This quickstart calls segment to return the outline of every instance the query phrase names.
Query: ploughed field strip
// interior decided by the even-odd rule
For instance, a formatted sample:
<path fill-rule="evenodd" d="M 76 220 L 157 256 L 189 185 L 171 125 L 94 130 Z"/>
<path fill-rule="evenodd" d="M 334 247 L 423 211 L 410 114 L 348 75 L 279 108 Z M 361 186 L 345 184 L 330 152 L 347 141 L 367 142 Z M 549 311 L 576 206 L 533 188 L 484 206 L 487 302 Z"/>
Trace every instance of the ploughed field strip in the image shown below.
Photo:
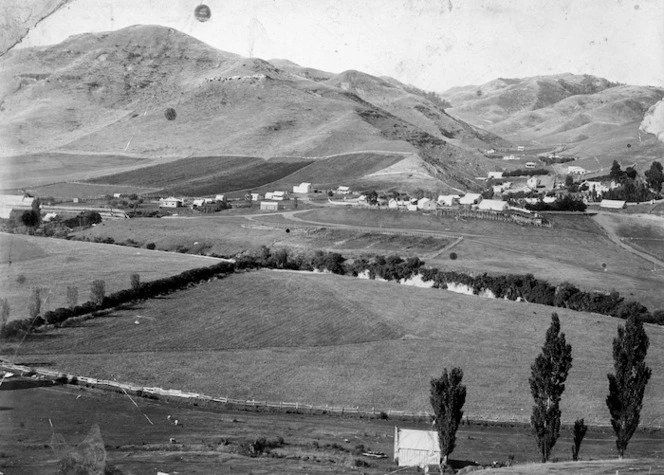
<path fill-rule="evenodd" d="M 460 295 L 450 292 L 329 275 L 281 271 L 257 271 L 234 275 L 128 308 L 48 332 L 49 338 L 28 338 L 17 352 L 19 361 L 46 361 L 62 371 L 95 377 L 238 398 L 414 411 L 429 411 L 428 392 L 430 378 L 439 374 L 441 365 L 463 367 L 468 390 L 466 413 L 471 417 L 527 422 L 532 404 L 528 383 L 531 363 L 540 350 L 553 310 L 560 314 L 562 327 L 573 349 L 574 362 L 562 402 L 563 420 L 569 422 L 581 417 L 594 424 L 608 424 L 608 416 L 604 401 L 607 391 L 606 375 L 612 368 L 611 349 L 619 319 L 524 303 Z M 643 425 L 661 425 L 664 420 L 664 408 L 655 402 L 664 389 L 664 377 L 655 370 L 647 389 L 642 417 Z M 647 363 L 655 369 L 664 363 L 664 328 L 646 324 L 651 342 Z"/>

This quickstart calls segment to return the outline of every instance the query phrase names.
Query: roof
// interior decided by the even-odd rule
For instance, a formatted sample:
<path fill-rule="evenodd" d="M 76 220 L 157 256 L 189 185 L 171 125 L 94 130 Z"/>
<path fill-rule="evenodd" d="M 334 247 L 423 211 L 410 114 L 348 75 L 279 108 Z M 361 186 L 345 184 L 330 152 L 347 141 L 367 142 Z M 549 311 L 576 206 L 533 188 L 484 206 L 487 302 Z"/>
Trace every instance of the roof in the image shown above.
<path fill-rule="evenodd" d="M 621 209 L 625 207 L 626 203 L 626 201 L 622 200 L 611 200 L 603 199 L 600 203 L 600 207 L 604 208 Z"/>
<path fill-rule="evenodd" d="M 466 195 L 461 198 L 460 199 L 460 204 L 473 204 L 476 200 L 481 199 L 481 195 L 477 193 L 467 193 Z"/>
<path fill-rule="evenodd" d="M 431 431 L 398 428 L 398 447 L 404 449 L 414 449 L 431 451 L 436 452 L 440 452 L 438 440 L 438 435 L 436 431 Z"/>
<path fill-rule="evenodd" d="M 499 200 L 483 199 L 478 205 L 478 209 L 482 210 L 503 211 L 508 205 L 506 201 Z"/>
<path fill-rule="evenodd" d="M 347 186 L 340 186 L 339 185 L 338 190 L 349 190 L 349 187 Z"/>
<path fill-rule="evenodd" d="M 305 186 L 311 186 L 311 183 L 306 182 L 303 182 L 299 185 L 300 187 Z"/>

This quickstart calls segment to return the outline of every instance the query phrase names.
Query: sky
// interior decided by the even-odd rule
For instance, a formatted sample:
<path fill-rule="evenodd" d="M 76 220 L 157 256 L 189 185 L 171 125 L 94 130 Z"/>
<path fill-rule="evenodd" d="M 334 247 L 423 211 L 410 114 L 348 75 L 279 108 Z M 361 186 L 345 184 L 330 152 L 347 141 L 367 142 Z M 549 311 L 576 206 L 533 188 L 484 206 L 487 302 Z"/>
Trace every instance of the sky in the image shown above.
<path fill-rule="evenodd" d="M 73 34 L 114 30 L 137 24 L 156 24 L 175 28 L 224 51 L 265 59 L 282 58 L 302 65 L 336 73 L 353 69 L 379 76 L 390 76 L 423 89 L 441 92 L 453 86 L 479 85 L 500 77 L 509 78 L 562 73 L 591 74 L 627 84 L 664 86 L 664 0 L 257 0 L 73 0 L 40 23 L 24 39 L 19 47 L 58 43 Z M 213 16 L 206 22 L 198 22 L 192 13 L 201 2 L 210 7 Z"/>

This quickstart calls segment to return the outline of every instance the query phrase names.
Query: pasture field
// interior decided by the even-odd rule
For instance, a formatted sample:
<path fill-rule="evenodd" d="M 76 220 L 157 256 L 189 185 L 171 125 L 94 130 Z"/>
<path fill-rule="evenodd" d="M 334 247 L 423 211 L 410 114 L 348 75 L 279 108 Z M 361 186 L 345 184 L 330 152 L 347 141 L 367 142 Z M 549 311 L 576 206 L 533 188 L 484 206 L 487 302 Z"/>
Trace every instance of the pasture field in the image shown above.
<path fill-rule="evenodd" d="M 594 218 L 611 232 L 615 234 L 617 237 L 631 246 L 643 251 L 661 260 L 664 260 L 664 217 L 652 214 L 632 214 L 628 215 L 615 213 L 602 213 Z"/>
<path fill-rule="evenodd" d="M 116 171 L 123 171 L 152 163 L 152 160 L 134 156 L 87 153 L 65 153 L 47 152 L 4 158 L 0 161 L 0 182 L 5 190 L 32 187 L 56 182 L 82 180 Z"/>
<path fill-rule="evenodd" d="M 275 271 L 258 271 L 234 275 L 125 309 L 28 338 L 20 348 L 8 343 L 3 351 L 21 362 L 37 361 L 69 373 L 204 393 L 214 396 L 320 404 L 382 410 L 429 411 L 428 393 L 430 378 L 438 376 L 444 367 L 461 366 L 468 389 L 465 412 L 470 418 L 528 422 L 532 402 L 528 385 L 531 364 L 540 351 L 552 311 L 559 313 L 562 327 L 573 350 L 574 361 L 561 406 L 564 421 L 570 423 L 581 417 L 591 424 L 608 425 L 608 414 L 604 401 L 608 390 L 606 374 L 612 370 L 612 343 L 620 319 L 536 305 L 455 294 L 451 292 L 323 274 Z M 664 390 L 664 327 L 645 325 L 651 341 L 647 362 L 654 372 L 647 388 L 641 420 L 644 426 L 664 426 L 664 408 L 657 400 Z"/>
<path fill-rule="evenodd" d="M 582 215 L 549 215 L 554 224 L 552 228 L 539 228 L 507 223 L 474 219 L 458 220 L 415 213 L 352 209 L 325 208 L 295 214 L 296 222 L 327 223 L 357 230 L 365 228 L 387 232 L 391 230 L 410 230 L 463 238 L 452 248 L 426 259 L 427 264 L 441 268 L 474 273 L 529 273 L 556 284 L 568 281 L 586 290 L 618 291 L 627 299 L 637 300 L 652 310 L 664 308 L 664 269 L 623 249 L 607 237 L 606 233 L 593 218 Z M 459 258 L 451 261 L 448 251 L 454 251 Z M 278 217 L 262 217 L 254 219 L 273 220 Z"/>
<path fill-rule="evenodd" d="M 106 195 L 112 195 L 116 193 L 141 195 L 155 192 L 159 189 L 146 187 L 119 185 L 104 185 L 88 183 L 74 182 L 64 182 L 30 188 L 27 190 L 40 198 L 53 197 L 57 199 L 71 199 L 76 197 L 84 199 L 91 199 L 100 198 Z"/>
<path fill-rule="evenodd" d="M 95 178 L 92 182 L 102 184 L 114 184 L 158 188 L 168 194 L 199 195 L 207 195 L 256 188 L 276 181 L 310 164 L 312 160 L 287 158 L 266 160 L 260 158 L 244 156 L 212 156 L 210 157 L 191 157 L 167 163 L 150 166 L 129 172 Z"/>
<path fill-rule="evenodd" d="M 198 407 L 134 398 L 138 408 L 123 394 L 107 393 L 80 387 L 39 386 L 39 382 L 7 381 L 0 388 L 0 452 L 0 470 L 17 475 L 49 475 L 57 471 L 57 456 L 50 447 L 53 432 L 62 436 L 69 447 L 80 443 L 93 424 L 97 424 L 106 449 L 107 462 L 126 474 L 155 472 L 199 474 L 215 473 L 328 474 L 358 474 L 357 460 L 361 462 L 361 474 L 380 475 L 399 469 L 392 460 L 394 426 L 425 430 L 431 427 L 427 422 L 413 423 L 389 420 L 251 412 Z M 489 471 L 481 473 L 562 473 L 557 469 L 582 467 L 585 475 L 612 475 L 617 470 L 638 474 L 659 473 L 664 467 L 661 459 L 655 459 L 658 447 L 664 439 L 660 433 L 637 432 L 630 442 L 626 461 L 615 460 L 614 441 L 609 429 L 590 428 L 581 448 L 581 462 L 540 465 L 528 462 L 536 460 L 536 445 L 526 426 L 461 425 L 457 433 L 457 444 L 450 461 L 457 469 L 474 461 L 488 466 L 494 460 L 505 462 L 509 454 L 514 454 L 516 465 L 511 472 Z M 238 453 L 240 444 L 260 437 L 275 440 L 282 436 L 285 445 L 272 450 L 277 457 L 249 458 Z M 554 456 L 569 461 L 568 450 L 572 442 L 568 429 L 563 428 Z M 367 450 L 379 451 L 389 456 L 385 459 L 373 459 L 355 454 L 360 443 Z M 414 469 L 401 468 L 399 473 L 410 475 L 421 473 Z M 169 414 L 181 423 L 176 427 L 167 418 Z"/>
<path fill-rule="evenodd" d="M 77 238 L 90 239 L 112 237 L 117 243 L 132 239 L 142 246 L 153 241 L 157 249 L 172 250 L 186 248 L 191 252 L 231 256 L 263 246 L 279 246 L 305 250 L 326 249 L 351 254 L 366 252 L 387 253 L 397 252 L 411 256 L 427 256 L 435 254 L 450 242 L 446 237 L 432 236 L 408 236 L 387 233 L 334 229 L 317 226 L 304 226 L 277 215 L 268 217 L 261 216 L 249 220 L 233 215 L 221 217 L 182 217 L 157 219 L 147 218 L 107 221 L 96 227 L 74 233 Z M 274 218 L 275 222 L 263 221 L 264 218 Z"/>
<path fill-rule="evenodd" d="M 0 296 L 8 299 L 11 309 L 10 319 L 28 318 L 28 301 L 34 287 L 46 288 L 41 311 L 52 310 L 66 305 L 66 286 L 78 286 L 79 304 L 88 301 L 91 280 L 100 279 L 105 281 L 107 294 L 130 287 L 130 275 L 137 272 L 143 282 L 174 275 L 188 269 L 212 265 L 216 261 L 202 256 L 187 255 L 108 245 L 48 238 L 0 233 Z"/>

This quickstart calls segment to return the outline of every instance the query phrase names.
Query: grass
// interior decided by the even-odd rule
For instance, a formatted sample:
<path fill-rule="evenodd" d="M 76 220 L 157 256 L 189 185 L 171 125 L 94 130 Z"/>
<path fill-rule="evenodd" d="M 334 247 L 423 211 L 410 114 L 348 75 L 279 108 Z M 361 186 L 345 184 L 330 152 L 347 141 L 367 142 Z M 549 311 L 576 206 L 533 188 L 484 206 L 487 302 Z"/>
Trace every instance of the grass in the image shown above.
<path fill-rule="evenodd" d="M 236 275 L 124 310 L 27 340 L 17 353 L 20 360 L 48 361 L 62 371 L 94 376 L 233 397 L 415 411 L 429 410 L 428 387 L 430 378 L 439 375 L 443 367 L 462 366 L 468 391 L 465 413 L 472 418 L 527 421 L 532 403 L 528 387 L 529 367 L 540 350 L 553 308 L 536 305 L 489 299 L 331 275 L 264 271 Z M 604 401 L 607 391 L 606 374 L 612 369 L 611 346 L 619 321 L 614 318 L 555 309 L 560 315 L 562 328 L 573 348 L 574 363 L 562 402 L 563 420 L 569 423 L 582 416 L 587 423 L 608 424 L 608 416 Z M 647 388 L 641 424 L 661 426 L 664 422 L 664 408 L 655 402 L 664 389 L 664 377 L 657 370 L 664 362 L 664 328 L 646 325 L 651 341 L 647 363 L 655 370 Z"/>
<path fill-rule="evenodd" d="M 62 181 L 81 180 L 92 176 L 135 167 L 147 162 L 147 159 L 124 155 L 72 153 L 55 153 L 51 152 L 3 158 L 0 168 L 0 182 L 4 189 L 31 187 Z"/>
<path fill-rule="evenodd" d="M 0 234 L 0 287 L 2 291 L 2 297 L 8 299 L 11 309 L 10 319 L 28 318 L 28 300 L 34 287 L 46 288 L 47 294 L 42 307 L 44 311 L 66 306 L 66 288 L 73 285 L 78 287 L 80 303 L 88 300 L 90 283 L 97 278 L 106 282 L 106 292 L 110 293 L 130 287 L 130 274 L 138 272 L 143 282 L 176 274 L 188 269 L 212 265 L 212 260 L 199 256 L 166 253 L 133 248 L 91 243 L 83 243 L 21 235 Z"/>
<path fill-rule="evenodd" d="M 154 192 L 158 189 L 138 186 L 110 185 L 104 185 L 88 183 L 70 182 L 64 182 L 27 189 L 33 194 L 40 197 L 53 197 L 57 199 L 71 199 L 76 197 L 84 199 L 91 199 L 100 198 L 106 195 L 112 195 L 116 193 L 120 193 L 124 195 L 136 194 L 140 195 Z"/>
<path fill-rule="evenodd" d="M 413 230 L 464 238 L 453 248 L 459 258 L 452 262 L 447 252 L 425 259 L 429 265 L 473 273 L 531 273 L 538 277 L 557 283 L 568 281 L 586 290 L 619 291 L 626 299 L 639 301 L 653 310 L 664 308 L 664 295 L 660 290 L 664 285 L 664 269 L 656 268 L 649 262 L 634 255 L 609 240 L 600 226 L 588 216 L 564 215 L 554 215 L 550 217 L 554 224 L 552 228 L 540 228 L 519 226 L 515 224 L 480 220 L 458 220 L 417 213 L 395 212 L 381 212 L 373 210 L 331 209 L 325 208 L 297 214 L 298 219 L 319 223 L 331 223 L 356 229 L 369 228 L 380 229 L 384 232 L 391 230 Z"/>

